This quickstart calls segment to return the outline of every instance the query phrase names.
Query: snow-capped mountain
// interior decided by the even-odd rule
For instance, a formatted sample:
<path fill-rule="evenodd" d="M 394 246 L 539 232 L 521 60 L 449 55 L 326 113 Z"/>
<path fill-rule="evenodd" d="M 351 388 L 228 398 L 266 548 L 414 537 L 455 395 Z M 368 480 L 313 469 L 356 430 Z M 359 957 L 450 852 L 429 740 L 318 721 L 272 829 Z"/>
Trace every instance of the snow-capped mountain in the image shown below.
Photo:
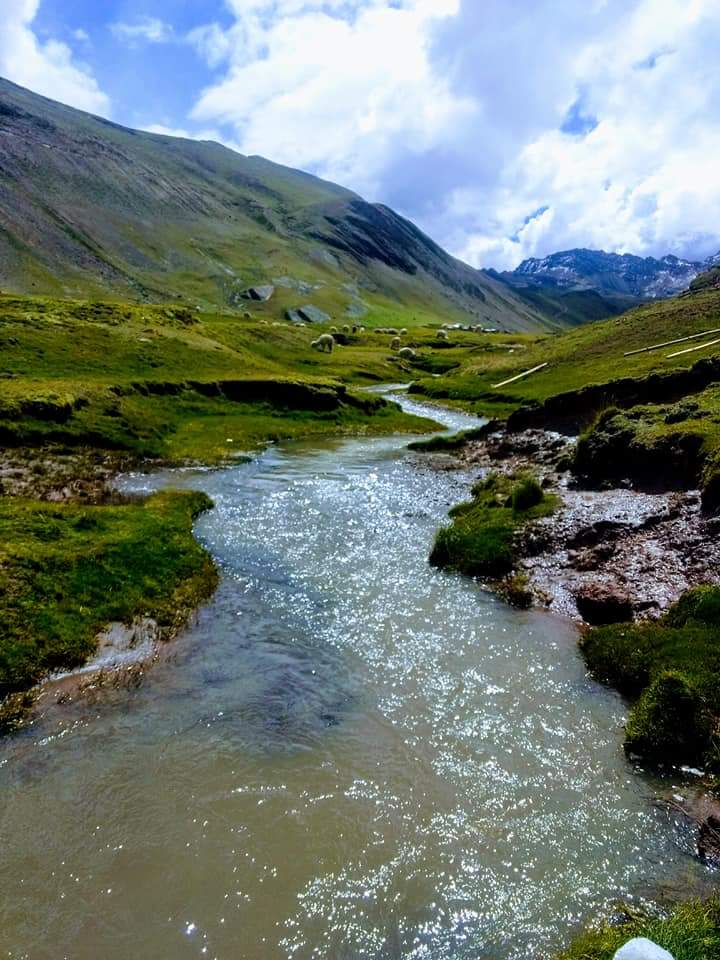
<path fill-rule="evenodd" d="M 502 273 L 502 278 L 515 287 L 552 288 L 562 290 L 594 290 L 599 293 L 639 300 L 650 300 L 668 297 L 685 290 L 698 275 L 720 262 L 720 252 L 704 261 L 691 261 L 668 255 L 659 259 L 651 257 L 644 258 L 628 254 L 622 255 L 584 249 L 576 249 L 556 253 L 541 259 L 532 258 L 524 261 L 513 271 Z"/>

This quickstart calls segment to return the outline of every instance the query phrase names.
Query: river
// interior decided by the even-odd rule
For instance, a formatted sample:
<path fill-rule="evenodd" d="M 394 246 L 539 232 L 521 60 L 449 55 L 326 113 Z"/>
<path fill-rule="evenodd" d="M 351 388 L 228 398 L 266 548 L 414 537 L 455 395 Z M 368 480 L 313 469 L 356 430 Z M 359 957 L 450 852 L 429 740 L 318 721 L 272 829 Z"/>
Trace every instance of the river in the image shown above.
<path fill-rule="evenodd" d="M 147 490 L 169 483 L 206 490 L 217 505 L 197 523 L 197 535 L 221 565 L 222 583 L 215 597 L 141 685 L 83 704 L 0 743 L 0 955 L 15 960 L 179 960 L 205 957 L 220 960 L 452 960 L 534 957 L 563 945 L 576 926 L 615 899 L 644 897 L 668 887 L 691 892 L 703 883 L 703 869 L 687 854 L 687 840 L 654 801 L 670 784 L 654 780 L 626 763 L 620 746 L 625 707 L 618 696 L 589 680 L 576 648 L 576 628 L 541 612 L 511 610 L 471 580 L 433 570 L 426 561 L 434 531 L 471 483 L 463 473 L 436 471 L 406 449 L 407 437 L 276 444 L 252 461 L 224 469 L 126 477 L 124 489 Z M 452 430 L 472 424 L 462 414 L 434 412 Z"/>

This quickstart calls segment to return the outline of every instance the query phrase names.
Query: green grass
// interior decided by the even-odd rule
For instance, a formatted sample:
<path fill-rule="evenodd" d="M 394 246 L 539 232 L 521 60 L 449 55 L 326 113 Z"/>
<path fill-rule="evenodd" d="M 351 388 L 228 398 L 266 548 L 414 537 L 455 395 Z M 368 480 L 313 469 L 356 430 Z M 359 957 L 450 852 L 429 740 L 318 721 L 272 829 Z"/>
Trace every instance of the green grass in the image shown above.
<path fill-rule="evenodd" d="M 720 289 L 703 289 L 694 294 L 657 302 L 635 309 L 619 317 L 588 324 L 568 332 L 549 337 L 516 335 L 512 338 L 489 336 L 461 361 L 459 366 L 440 378 L 421 378 L 412 390 L 432 398 L 451 400 L 476 413 L 504 418 L 524 404 L 540 404 L 555 396 L 580 391 L 589 386 L 606 384 L 626 378 L 640 379 L 655 374 L 690 369 L 700 358 L 720 356 L 719 347 L 671 359 L 666 358 L 673 348 L 624 357 L 624 352 L 720 326 Z M 499 390 L 492 386 L 542 363 L 548 363 L 548 368 Z"/>
<path fill-rule="evenodd" d="M 359 386 L 411 376 L 410 370 L 399 366 L 387 335 L 350 336 L 347 344 L 324 356 L 309 348 L 317 329 L 297 328 L 287 323 L 270 324 L 232 314 L 198 313 L 178 306 L 152 307 L 123 304 L 0 296 L 0 443 L 15 446 L 40 446 L 52 443 L 76 447 L 86 445 L 172 461 L 221 459 L 234 451 L 254 449 L 265 440 L 348 433 L 428 432 L 436 428 L 430 421 L 407 416 L 381 398 L 356 390 Z M 422 354 L 430 354 L 435 331 L 425 330 L 414 334 Z"/>
<path fill-rule="evenodd" d="M 29 688 L 49 671 L 71 668 L 83 663 L 94 652 L 97 633 L 111 621 L 127 622 L 140 615 L 156 618 L 164 628 L 179 625 L 193 608 L 213 591 L 217 578 L 211 559 L 195 540 L 192 530 L 194 517 L 213 505 L 204 494 L 165 492 L 138 503 L 118 506 L 84 507 L 72 504 L 52 504 L 9 498 L 0 499 L 0 696 Z"/>
<path fill-rule="evenodd" d="M 705 508 L 716 509 L 720 504 L 720 386 L 712 386 L 690 398 L 672 404 L 642 405 L 623 412 L 609 408 L 581 438 L 576 449 L 574 469 L 583 479 L 593 482 L 630 478 L 637 486 L 673 488 L 702 487 Z"/>
<path fill-rule="evenodd" d="M 657 622 L 613 625 L 589 630 L 581 640 L 581 648 L 589 667 L 597 679 L 613 686 L 635 701 L 626 729 L 626 747 L 654 763 L 706 764 L 716 771 L 720 765 L 720 746 L 713 735 L 720 716 L 720 588 L 706 585 L 689 591 Z"/>
<path fill-rule="evenodd" d="M 472 500 L 457 506 L 451 511 L 452 523 L 437 532 L 429 560 L 433 566 L 452 570 L 474 577 L 499 579 L 512 572 L 517 562 L 514 544 L 517 533 L 528 522 L 549 515 L 557 507 L 557 497 L 544 494 L 534 478 L 523 476 L 514 479 L 492 473 L 488 478 L 474 487 Z"/>
<path fill-rule="evenodd" d="M 646 937 L 670 952 L 676 960 L 716 960 L 720 955 L 720 898 L 714 897 L 706 902 L 695 900 L 680 904 L 667 915 L 655 916 L 635 912 L 629 922 L 618 925 L 605 924 L 578 937 L 556 960 L 611 960 L 618 949 L 631 939 L 638 937 Z"/>

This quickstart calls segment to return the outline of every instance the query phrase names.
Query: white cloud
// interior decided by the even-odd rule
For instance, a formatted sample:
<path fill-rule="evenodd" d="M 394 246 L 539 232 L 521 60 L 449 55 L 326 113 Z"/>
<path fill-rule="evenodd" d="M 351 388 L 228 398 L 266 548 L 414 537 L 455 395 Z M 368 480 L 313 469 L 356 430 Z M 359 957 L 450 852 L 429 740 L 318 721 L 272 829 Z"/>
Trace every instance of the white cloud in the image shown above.
<path fill-rule="evenodd" d="M 219 143 L 223 143 L 223 138 L 219 131 L 211 128 L 194 131 L 190 131 L 184 128 L 180 128 L 165 124 L 152 124 L 141 128 L 147 132 L 170 137 L 203 141 L 214 141 Z M 232 149 L 237 149 L 236 145 L 228 144 L 222 144 L 228 146 Z"/>
<path fill-rule="evenodd" d="M 78 108 L 105 115 L 110 112 L 110 100 L 100 89 L 89 68 L 73 59 L 73 53 L 67 45 L 53 39 L 41 43 L 33 31 L 32 25 L 38 10 L 40 0 L 0 0 L 0 75 L 31 90 Z"/>
<path fill-rule="evenodd" d="M 144 16 L 133 22 L 116 22 L 111 25 L 111 30 L 116 37 L 130 42 L 165 43 L 171 42 L 175 37 L 173 27 L 156 17 Z"/>
<path fill-rule="evenodd" d="M 443 76 L 432 68 L 429 49 L 433 25 L 458 11 L 458 0 L 408 0 L 392 4 L 379 0 L 276 0 L 231 0 L 237 23 L 225 33 L 216 26 L 205 28 L 206 53 L 215 62 L 228 57 L 227 75 L 203 93 L 193 113 L 194 119 L 231 125 L 244 153 L 261 153 L 283 163 L 303 167 L 367 193 L 379 194 L 383 170 L 400 151 L 420 154 L 433 149 L 462 124 L 470 122 L 474 108 L 470 100 L 453 94 Z"/>
<path fill-rule="evenodd" d="M 229 57 L 232 51 L 232 41 L 229 33 L 225 31 L 216 23 L 212 23 L 197 28 L 189 32 L 186 37 L 187 42 L 191 44 L 211 68 L 218 66 Z"/>
<path fill-rule="evenodd" d="M 650 254 L 704 255 L 720 246 L 720 180 L 712 173 L 720 152 L 720 76 L 715 68 L 720 41 L 720 0 L 524 0 L 259 0 L 226 0 L 236 19 L 229 30 L 210 23 L 190 39 L 212 68 L 226 63 L 224 75 L 201 94 L 193 114 L 195 120 L 230 125 L 243 151 L 308 169 L 399 208 L 459 255 L 479 265 L 508 267 L 525 257 L 572 246 L 592 246 Z"/>
<path fill-rule="evenodd" d="M 443 214 L 445 222 L 464 220 L 464 228 L 455 231 L 453 241 L 459 255 L 478 265 L 513 267 L 521 258 L 579 246 L 657 256 L 670 252 L 700 258 L 720 248 L 720 181 L 713 172 L 720 156 L 720 86 L 715 66 L 720 36 L 720 7 L 716 0 L 642 0 L 601 34 L 581 45 L 564 78 L 569 92 L 582 90 L 583 110 L 597 119 L 597 127 L 582 137 L 564 134 L 555 126 L 540 132 L 519 147 L 495 182 L 474 189 L 454 191 Z M 548 211 L 524 224 L 531 211 L 547 206 Z"/>

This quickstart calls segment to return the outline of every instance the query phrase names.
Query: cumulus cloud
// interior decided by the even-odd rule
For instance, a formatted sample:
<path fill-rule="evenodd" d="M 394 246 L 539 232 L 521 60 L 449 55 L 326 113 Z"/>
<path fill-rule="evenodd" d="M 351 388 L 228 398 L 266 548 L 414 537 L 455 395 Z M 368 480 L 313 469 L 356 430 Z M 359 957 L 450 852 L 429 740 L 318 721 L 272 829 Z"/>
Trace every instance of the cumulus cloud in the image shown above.
<path fill-rule="evenodd" d="M 144 16 L 132 22 L 116 22 L 111 25 L 111 30 L 116 37 L 130 42 L 167 43 L 172 41 L 175 37 L 173 27 L 157 17 Z"/>
<path fill-rule="evenodd" d="M 110 102 L 107 96 L 102 92 L 88 67 L 76 61 L 70 48 L 65 44 L 53 39 L 43 42 L 39 41 L 32 28 L 38 9 L 40 0 L 0 0 L 0 75 L 44 95 L 81 109 L 107 115 L 110 110 Z"/>
<path fill-rule="evenodd" d="M 216 63 L 228 59 L 227 74 L 203 93 L 194 110 L 194 119 L 231 125 L 245 153 L 262 153 L 277 161 L 305 168 L 375 196 L 381 195 L 384 169 L 403 153 L 423 154 L 437 146 L 460 126 L 469 122 L 476 107 L 470 100 L 454 94 L 442 74 L 434 70 L 429 59 L 433 25 L 458 12 L 458 0 L 407 0 L 403 2 L 310 0 L 230 0 L 237 22 L 228 32 L 215 25 L 205 28 L 203 39 L 208 58 Z"/>
<path fill-rule="evenodd" d="M 712 174 L 720 143 L 720 85 L 714 63 L 720 44 L 720 3 L 711 0 L 521 0 L 334 0 L 227 0 L 236 22 L 228 29 L 212 23 L 193 33 L 191 41 L 212 68 L 223 67 L 223 73 L 199 98 L 192 117 L 197 121 L 229 125 L 242 149 L 315 172 L 398 207 L 459 255 L 478 265 L 509 267 L 523 258 L 571 246 L 593 246 L 651 254 L 703 255 L 720 246 L 720 182 Z"/>
<path fill-rule="evenodd" d="M 143 127 L 146 132 L 164 136 L 202 141 L 213 141 L 222 143 L 223 138 L 220 132 L 215 129 L 206 129 L 194 131 L 190 131 L 184 128 L 175 127 L 171 125 L 158 123 Z M 228 146 L 232 149 L 237 149 L 235 145 L 223 144 Z"/>
<path fill-rule="evenodd" d="M 720 11 L 715 1 L 645 0 L 604 32 L 581 47 L 567 77 L 570 90 L 581 91 L 584 115 L 593 121 L 577 133 L 554 128 L 541 131 L 518 148 L 496 183 L 454 190 L 449 199 L 445 217 L 465 222 L 454 238 L 460 254 L 474 263 L 512 266 L 524 257 L 580 245 L 648 255 L 676 254 L 700 257 L 715 252 L 720 244 L 720 184 L 712 172 L 720 155 L 720 91 L 713 53 L 720 43 Z M 542 215 L 524 222 L 527 211 L 547 206 Z"/>

